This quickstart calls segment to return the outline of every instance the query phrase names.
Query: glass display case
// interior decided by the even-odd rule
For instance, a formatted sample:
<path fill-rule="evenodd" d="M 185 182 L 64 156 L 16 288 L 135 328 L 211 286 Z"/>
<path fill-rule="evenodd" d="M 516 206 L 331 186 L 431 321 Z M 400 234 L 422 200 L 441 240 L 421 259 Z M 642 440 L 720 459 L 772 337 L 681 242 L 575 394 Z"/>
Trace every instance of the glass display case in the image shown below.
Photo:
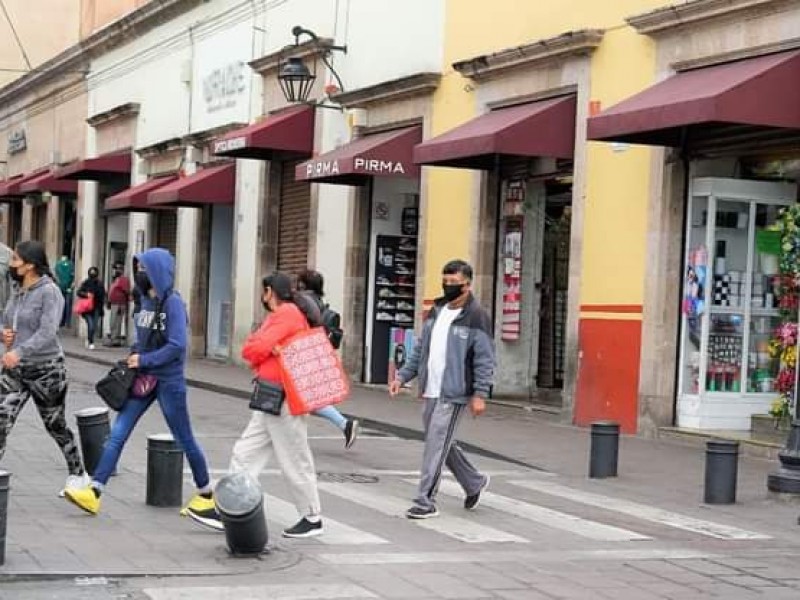
<path fill-rule="evenodd" d="M 796 202 L 795 184 L 716 178 L 696 178 L 692 182 L 687 215 L 682 297 L 677 415 L 678 426 L 697 429 L 750 430 L 750 415 L 766 413 L 776 396 L 775 381 L 779 364 L 768 353 L 769 340 L 780 321 L 775 290 L 778 272 L 778 256 L 758 252 L 757 239 L 776 222 L 781 207 Z"/>

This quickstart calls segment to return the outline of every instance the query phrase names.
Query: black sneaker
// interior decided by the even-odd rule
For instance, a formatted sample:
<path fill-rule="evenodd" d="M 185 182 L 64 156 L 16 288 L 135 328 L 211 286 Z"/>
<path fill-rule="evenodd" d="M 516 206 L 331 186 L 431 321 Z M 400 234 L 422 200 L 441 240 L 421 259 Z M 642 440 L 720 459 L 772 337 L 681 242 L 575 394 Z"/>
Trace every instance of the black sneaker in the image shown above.
<path fill-rule="evenodd" d="M 323 527 L 321 519 L 315 522 L 310 521 L 304 517 L 300 521 L 290 528 L 283 530 L 283 537 L 294 538 L 301 538 L 317 536 L 323 533 Z"/>
<path fill-rule="evenodd" d="M 195 507 L 189 506 L 181 513 L 190 517 L 193 521 L 205 527 L 218 531 L 224 531 L 224 526 L 216 509 L 212 507 L 203 509 L 201 510 Z"/>
<path fill-rule="evenodd" d="M 490 480 L 489 475 L 485 475 L 485 480 L 483 484 L 475 494 L 467 496 L 464 502 L 464 508 L 468 510 L 473 510 L 477 508 L 480 502 L 481 495 L 484 490 L 488 487 Z"/>
<path fill-rule="evenodd" d="M 346 423 L 344 431 L 345 443 L 345 448 L 348 449 L 354 444 L 358 436 L 359 430 L 359 421 L 356 419 L 348 419 Z"/>
<path fill-rule="evenodd" d="M 410 519 L 426 519 L 436 517 L 440 514 L 435 506 L 433 506 L 426 508 L 421 507 L 414 505 L 406 511 L 406 517 Z"/>

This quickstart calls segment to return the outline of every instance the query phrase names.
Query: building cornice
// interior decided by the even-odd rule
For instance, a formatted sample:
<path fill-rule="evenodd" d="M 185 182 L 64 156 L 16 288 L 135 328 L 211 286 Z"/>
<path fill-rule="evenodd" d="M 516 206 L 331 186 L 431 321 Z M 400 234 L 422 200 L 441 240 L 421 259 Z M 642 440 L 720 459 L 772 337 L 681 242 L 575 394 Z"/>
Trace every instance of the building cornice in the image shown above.
<path fill-rule="evenodd" d="M 140 111 L 140 103 L 127 103 L 112 108 L 106 111 L 94 115 L 86 119 L 87 124 L 95 128 L 117 120 L 138 115 Z"/>
<path fill-rule="evenodd" d="M 463 76 L 477 81 L 490 79 L 503 75 L 509 71 L 525 67 L 534 68 L 545 63 L 564 60 L 571 57 L 590 54 L 601 42 L 605 31 L 596 29 L 587 29 L 563 33 L 557 36 L 502 50 L 495 53 L 477 56 L 453 63 L 453 68 Z"/>
<path fill-rule="evenodd" d="M 441 78 L 440 73 L 423 72 L 355 90 L 337 93 L 331 96 L 331 100 L 343 106 L 350 108 L 363 108 L 380 102 L 395 101 L 409 97 L 432 94 L 438 88 Z"/>
<path fill-rule="evenodd" d="M 191 146 L 200 147 L 208 144 L 218 137 L 236 129 L 240 129 L 247 126 L 247 123 L 233 122 L 215 127 L 202 131 L 196 132 L 186 135 L 181 138 L 181 142 L 183 146 Z"/>
<path fill-rule="evenodd" d="M 652 11 L 627 18 L 626 22 L 634 28 L 639 34 L 652 35 L 661 34 L 682 27 L 720 18 L 726 18 L 734 15 L 738 18 L 746 18 L 746 12 L 759 12 L 765 9 L 771 9 L 790 4 L 799 4 L 798 0 L 689 0 L 680 4 L 669 5 Z"/>
<path fill-rule="evenodd" d="M 316 57 L 329 51 L 335 42 L 330 38 L 320 38 L 316 40 L 310 40 L 297 45 L 288 45 L 279 50 L 263 56 L 247 63 L 256 72 L 263 75 L 272 71 L 277 70 L 282 62 L 289 57 L 305 58 Z"/>
<path fill-rule="evenodd" d="M 84 76 L 88 73 L 90 60 L 118 47 L 142 35 L 177 16 L 203 4 L 206 0 L 153 0 L 106 26 L 42 64 L 6 86 L 0 89 L 0 105 L 11 102 L 16 98 L 35 89 L 39 86 L 66 73 L 79 73 Z"/>
<path fill-rule="evenodd" d="M 182 138 L 177 137 L 161 141 L 154 144 L 137 149 L 135 151 L 138 156 L 143 159 L 147 159 L 184 149 L 185 146 Z"/>

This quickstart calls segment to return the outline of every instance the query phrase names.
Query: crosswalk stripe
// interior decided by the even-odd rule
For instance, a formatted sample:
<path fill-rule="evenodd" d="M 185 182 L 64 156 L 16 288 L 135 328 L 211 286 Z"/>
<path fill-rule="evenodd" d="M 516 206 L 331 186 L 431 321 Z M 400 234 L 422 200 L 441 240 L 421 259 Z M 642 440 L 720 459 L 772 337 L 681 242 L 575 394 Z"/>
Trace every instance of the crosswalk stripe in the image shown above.
<path fill-rule="evenodd" d="M 152 600 L 194 600 L 198 598 L 204 598 L 210 600 L 239 600 L 243 598 L 268 598 L 272 600 L 324 600 L 360 598 L 377 598 L 378 596 L 363 587 L 351 584 L 324 584 L 310 583 L 308 584 L 268 584 L 245 586 L 229 586 L 149 588 L 143 589 L 144 594 Z"/>
<path fill-rule="evenodd" d="M 576 502 L 628 515 L 637 518 L 719 539 L 736 540 L 758 540 L 771 539 L 771 536 L 734 527 L 695 518 L 626 500 L 583 491 L 546 481 L 512 480 L 511 484 L 538 492 L 563 498 Z"/>
<path fill-rule="evenodd" d="M 389 541 L 376 535 L 352 527 L 323 515 L 324 534 L 314 539 L 326 545 L 355 545 L 378 544 L 388 544 Z M 296 509 L 293 504 L 271 495 L 265 494 L 264 499 L 265 513 L 268 520 L 276 522 L 282 527 L 288 527 L 295 524 L 299 518 Z"/>
<path fill-rule="evenodd" d="M 417 526 L 443 534 L 463 542 L 472 543 L 506 542 L 519 543 L 530 543 L 525 539 L 509 533 L 485 526 L 470 520 L 449 515 L 442 515 L 438 518 L 423 520 L 409 520 Z M 345 484 L 321 482 L 318 487 L 325 492 L 374 510 L 383 514 L 393 517 L 405 518 L 405 511 L 410 505 L 406 502 L 386 494 L 375 493 L 367 490 L 364 485 Z"/>
<path fill-rule="evenodd" d="M 590 539 L 601 541 L 634 541 L 651 540 L 652 538 L 632 531 L 589 520 L 490 492 L 482 492 L 481 497 L 481 505 L 497 510 L 553 528 L 569 532 Z M 440 484 L 439 492 L 455 497 L 463 497 L 463 491 L 456 482 L 443 480 Z"/>

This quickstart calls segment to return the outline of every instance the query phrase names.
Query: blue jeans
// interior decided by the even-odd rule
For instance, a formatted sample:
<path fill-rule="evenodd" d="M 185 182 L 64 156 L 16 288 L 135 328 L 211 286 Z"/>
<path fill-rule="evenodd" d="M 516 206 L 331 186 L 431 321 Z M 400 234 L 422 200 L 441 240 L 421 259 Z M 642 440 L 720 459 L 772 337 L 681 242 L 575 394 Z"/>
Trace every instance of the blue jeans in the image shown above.
<path fill-rule="evenodd" d="M 89 344 L 93 344 L 95 336 L 96 328 L 99 318 L 96 313 L 92 312 L 87 313 L 83 313 L 82 315 L 87 325 L 87 336 Z"/>
<path fill-rule="evenodd" d="M 69 327 L 71 324 L 71 320 L 73 300 L 73 293 L 62 290 L 62 294 L 64 298 L 64 309 L 62 313 L 62 317 L 60 325 L 62 327 Z"/>
<path fill-rule="evenodd" d="M 131 398 L 126 402 L 116 418 L 100 459 L 93 475 L 93 481 L 103 487 L 115 469 L 124 446 L 138 421 L 157 398 L 159 405 L 171 432 L 174 438 L 183 450 L 189 463 L 196 487 L 202 489 L 209 485 L 210 480 L 206 460 L 202 450 L 197 443 L 193 435 L 186 402 L 187 390 L 185 381 L 163 383 L 159 382 L 156 395 L 146 399 L 138 398 Z"/>
<path fill-rule="evenodd" d="M 317 416 L 325 419 L 341 430 L 344 431 L 347 421 L 347 419 L 336 409 L 334 405 L 330 405 L 314 412 L 313 414 Z"/>

